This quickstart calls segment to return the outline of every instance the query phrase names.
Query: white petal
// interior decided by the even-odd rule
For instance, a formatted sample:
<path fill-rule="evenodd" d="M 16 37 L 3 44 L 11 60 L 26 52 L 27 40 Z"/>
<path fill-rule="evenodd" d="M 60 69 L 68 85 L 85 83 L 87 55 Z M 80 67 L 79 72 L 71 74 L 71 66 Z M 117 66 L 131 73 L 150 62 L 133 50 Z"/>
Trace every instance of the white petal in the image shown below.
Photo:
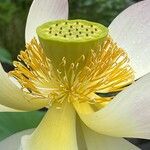
<path fill-rule="evenodd" d="M 81 118 L 85 123 L 87 126 L 99 133 L 112 136 L 123 137 L 130 137 L 141 138 L 150 139 L 150 74 L 147 74 L 147 75 L 143 77 L 139 80 L 127 88 L 116 96 L 107 106 L 96 112 L 86 114 L 82 112 L 80 108 L 76 107 L 77 110 Z"/>
<path fill-rule="evenodd" d="M 26 95 L 10 80 L 7 73 L 5 73 L 0 63 L 0 104 L 4 105 L 4 106 L 19 110 L 34 110 L 39 109 L 47 105 L 47 102 L 44 100 L 34 99 Z"/>
<path fill-rule="evenodd" d="M 21 84 L 13 77 L 10 76 L 9 78 L 20 90 L 22 88 Z"/>
<path fill-rule="evenodd" d="M 21 150 L 50 150 L 48 149 L 55 150 L 77 150 L 76 130 L 75 123 L 75 113 L 71 105 L 67 103 L 68 104 L 63 104 L 62 108 L 58 110 L 54 105 L 52 108 L 49 109 L 49 110 L 39 126 L 33 133 L 31 136 L 24 136 L 22 139 L 22 141 Z"/>
<path fill-rule="evenodd" d="M 3 105 L 0 105 L 0 112 L 23 112 L 23 111 L 10 108 L 11 107 L 7 107 Z M 17 87 L 21 89 L 21 86 L 19 82 L 14 78 L 13 77 L 9 77 L 9 78 Z"/>
<path fill-rule="evenodd" d="M 30 9 L 27 20 L 26 27 L 26 42 L 30 42 L 36 35 L 36 28 L 40 25 L 46 22 L 53 20 L 63 19 L 67 19 L 68 17 L 68 0 L 33 0 L 33 2 Z"/>
<path fill-rule="evenodd" d="M 12 109 L 12 108 L 1 105 L 0 106 L 0 112 L 22 112 L 20 110 Z"/>
<path fill-rule="evenodd" d="M 86 147 L 85 139 L 83 133 L 82 127 L 80 122 L 81 122 L 80 118 L 78 117 L 77 116 L 77 120 L 76 124 L 77 122 L 76 127 L 77 137 L 78 149 L 79 150 L 87 150 L 87 145 Z"/>
<path fill-rule="evenodd" d="M 131 64 L 136 73 L 136 78 L 138 78 L 150 72 L 150 40 L 149 42 L 150 36 L 150 2 L 149 0 L 145 0 L 145 1 L 140 2 L 133 5 L 128 8 L 124 11 L 118 16 L 114 20 L 109 27 L 110 31 L 110 34 L 114 40 L 118 43 L 118 45 L 126 50 L 129 55 L 131 62 Z"/>
<path fill-rule="evenodd" d="M 34 129 L 27 129 L 29 130 L 25 130 L 21 132 L 19 132 L 11 136 L 0 142 L 0 150 L 17 150 L 19 148 L 21 140 L 21 137 L 24 135 L 31 134 L 32 133 Z"/>
<path fill-rule="evenodd" d="M 84 126 L 83 125 L 83 130 L 87 146 L 87 150 L 141 150 L 126 140 L 122 138 L 111 137 L 109 136 L 99 134 L 89 129 L 88 127 Z"/>

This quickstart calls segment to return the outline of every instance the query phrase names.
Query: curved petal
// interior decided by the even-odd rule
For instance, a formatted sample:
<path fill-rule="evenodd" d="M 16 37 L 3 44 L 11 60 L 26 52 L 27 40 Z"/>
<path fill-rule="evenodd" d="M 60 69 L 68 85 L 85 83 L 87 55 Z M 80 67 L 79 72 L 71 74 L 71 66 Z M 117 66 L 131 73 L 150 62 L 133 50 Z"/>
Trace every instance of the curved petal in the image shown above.
<path fill-rule="evenodd" d="M 55 150 L 77 150 L 76 132 L 75 125 L 75 113 L 71 105 L 67 103 L 62 105 L 65 105 L 60 108 L 62 109 L 57 109 L 55 106 L 51 107 L 45 116 L 43 120 L 39 126 L 33 133 L 31 136 L 24 136 L 22 139 L 21 150 L 46 150 L 50 149 Z"/>
<path fill-rule="evenodd" d="M 148 74 L 121 92 L 106 106 L 100 110 L 99 111 L 86 114 L 82 112 L 82 108 L 78 107 L 76 107 L 81 119 L 84 121 L 87 126 L 99 133 L 112 136 L 123 137 L 130 137 L 141 138 L 150 139 L 150 74 Z"/>
<path fill-rule="evenodd" d="M 80 121 L 81 121 L 79 117 L 77 115 L 76 124 L 76 128 L 77 136 L 78 150 L 87 150 L 87 148 L 85 140 L 83 133 L 83 132 Z"/>
<path fill-rule="evenodd" d="M 0 104 L 4 105 L 4 106 L 19 110 L 29 110 L 27 111 L 39 109 L 47 105 L 48 102 L 45 100 L 33 99 L 30 97 L 24 94 L 9 78 L 7 73 L 5 73 L 1 65 L 0 63 L 0 85 L 1 83 L 0 92 Z"/>
<path fill-rule="evenodd" d="M 17 81 L 19 80 L 17 80 L 13 77 L 9 76 L 9 78 L 20 90 L 22 88 L 21 84 Z"/>
<path fill-rule="evenodd" d="M 21 110 L 12 109 L 12 108 L 4 106 L 5 105 L 0 105 L 0 112 L 21 112 Z"/>
<path fill-rule="evenodd" d="M 150 72 L 150 41 L 149 43 L 150 35 L 150 2 L 149 0 L 145 0 L 145 1 L 140 2 L 133 5 L 128 8 L 124 11 L 117 17 L 114 20 L 110 25 L 109 27 L 110 31 L 110 34 L 115 41 L 117 42 L 120 47 L 124 48 L 129 55 L 133 69 L 134 69 L 136 74 L 136 78 L 138 78 Z"/>
<path fill-rule="evenodd" d="M 40 25 L 51 20 L 63 19 L 67 19 L 68 17 L 68 0 L 33 0 L 33 2 L 30 8 L 30 9 L 27 20 L 26 26 L 26 30 L 25 34 L 26 42 L 30 42 L 36 35 L 36 28 Z"/>
<path fill-rule="evenodd" d="M 91 130 L 87 127 L 84 125 L 82 126 L 83 130 L 85 139 L 88 149 L 87 147 L 87 150 L 140 150 L 140 149 L 132 144 L 126 140 L 122 138 L 111 137 L 109 136 L 99 134 Z"/>
<path fill-rule="evenodd" d="M 35 130 L 33 129 L 29 129 L 21 132 L 19 132 L 11 136 L 0 142 L 0 149 L 3 150 L 17 150 L 19 148 L 21 140 L 21 137 L 24 135 L 30 134 Z"/>

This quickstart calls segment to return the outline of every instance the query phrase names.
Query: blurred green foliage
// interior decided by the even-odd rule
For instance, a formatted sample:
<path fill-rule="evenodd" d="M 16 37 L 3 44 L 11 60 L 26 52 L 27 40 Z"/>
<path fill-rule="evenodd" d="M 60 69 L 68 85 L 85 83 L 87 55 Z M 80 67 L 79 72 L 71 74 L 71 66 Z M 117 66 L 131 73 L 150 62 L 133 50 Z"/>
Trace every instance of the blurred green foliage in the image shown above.
<path fill-rule="evenodd" d="M 0 115 L 0 141 L 1 141 L 7 137 L 9 137 L 9 136 L 21 131 L 28 129 L 36 128 L 40 122 L 43 117 L 45 113 L 46 112 L 38 111 L 34 111 L 30 112 L 1 112 Z"/>
<path fill-rule="evenodd" d="M 21 48 L 23 48 L 24 44 L 24 30 L 25 26 L 26 18 L 28 11 L 30 5 L 32 1 L 30 0 L 0 0 L 0 47 L 8 50 L 6 56 L 7 59 L 8 57 L 8 52 L 10 52 L 11 57 L 14 59 L 18 53 Z M 1 48 L 0 51 L 2 51 Z M 4 59 L 0 60 L 3 61 L 3 60 Z M 11 59 L 10 60 L 11 62 Z"/>
<path fill-rule="evenodd" d="M 10 63 L 12 59 L 15 59 L 17 54 L 19 53 L 20 49 L 24 49 L 24 36 L 25 24 L 29 8 L 32 2 L 32 0 L 0 0 L 0 56 L 1 54 L 0 61 Z M 80 18 L 89 20 L 99 22 L 107 26 L 108 26 L 113 19 L 124 9 L 130 5 L 135 1 L 132 0 L 69 0 L 70 6 L 70 19 Z"/>
<path fill-rule="evenodd" d="M 71 5 L 70 6 L 70 18 L 80 18 L 93 21 L 99 22 L 107 27 L 111 22 L 119 13 L 130 5 L 134 3 L 134 1 L 132 0 L 70 0 Z"/>
<path fill-rule="evenodd" d="M 12 57 L 9 51 L 3 48 L 0 48 L 0 61 L 4 62 L 5 63 L 11 64 L 12 60 Z"/>

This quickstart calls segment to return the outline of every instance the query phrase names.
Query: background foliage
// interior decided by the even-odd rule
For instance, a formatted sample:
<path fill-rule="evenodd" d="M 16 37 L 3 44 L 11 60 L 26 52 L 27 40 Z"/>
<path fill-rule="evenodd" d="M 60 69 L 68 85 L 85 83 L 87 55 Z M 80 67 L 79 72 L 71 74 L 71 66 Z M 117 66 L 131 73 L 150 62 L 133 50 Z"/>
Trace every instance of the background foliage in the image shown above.
<path fill-rule="evenodd" d="M 100 22 L 105 25 L 108 26 L 111 22 L 118 14 L 119 13 L 123 10 L 130 5 L 134 3 L 133 0 L 70 0 L 71 5 L 70 14 L 71 18 L 81 18 L 93 21 Z"/>
<path fill-rule="evenodd" d="M 24 36 L 25 24 L 29 8 L 31 4 L 32 0 L 0 0 L 0 61 L 3 62 L 11 64 L 12 60 L 15 59 L 20 50 L 20 49 L 24 49 Z M 70 19 L 80 18 L 98 22 L 100 22 L 105 25 L 108 26 L 113 19 L 124 9 L 136 1 L 134 0 L 69 0 L 70 6 Z"/>
<path fill-rule="evenodd" d="M 24 42 L 24 31 L 26 18 L 27 14 L 31 1 L 32 0 L 0 0 L 0 47 L 10 52 L 12 58 L 15 58 L 16 55 L 21 48 L 23 48 Z M 0 50 L 1 52 L 2 50 L 0 48 Z M 2 60 L 0 61 L 4 61 L 6 60 Z M 3 55 L 5 55 L 4 53 Z M 1 55 L 2 57 L 2 54 Z"/>

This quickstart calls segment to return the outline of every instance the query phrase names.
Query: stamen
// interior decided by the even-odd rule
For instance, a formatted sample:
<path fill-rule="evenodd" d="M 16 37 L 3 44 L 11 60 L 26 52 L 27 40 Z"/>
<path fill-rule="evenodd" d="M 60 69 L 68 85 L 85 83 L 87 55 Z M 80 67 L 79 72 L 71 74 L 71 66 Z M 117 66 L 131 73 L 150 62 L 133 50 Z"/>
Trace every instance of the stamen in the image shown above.
<path fill-rule="evenodd" d="M 97 52 L 93 51 L 91 51 L 91 57 L 87 59 L 87 62 L 83 70 L 79 72 L 73 85 L 74 89 L 78 89 L 75 87 L 78 86 L 78 83 L 82 83 L 80 89 L 79 93 L 83 96 L 83 95 L 87 96 L 91 93 L 103 93 L 114 92 L 123 90 L 126 85 L 131 84 L 134 80 L 134 73 L 132 69 L 129 65 L 129 59 L 126 52 L 122 49 L 118 47 L 117 48 L 116 42 L 115 44 L 109 36 L 107 39 Z M 105 102 L 106 98 L 101 98 L 100 102 L 99 100 L 96 102 L 100 103 Z M 113 99 L 111 98 L 107 98 L 108 100 Z"/>
<path fill-rule="evenodd" d="M 81 55 L 81 56 L 77 61 L 70 64 L 70 68 L 66 71 L 67 60 L 63 56 L 61 65 L 57 68 L 53 68 L 50 60 L 46 56 L 43 51 L 42 47 L 37 43 L 36 39 L 33 39 L 26 47 L 26 51 L 21 51 L 17 61 L 14 62 L 15 69 L 9 73 L 18 80 L 22 86 L 22 89 L 32 96 L 36 98 L 42 98 L 49 99 L 50 106 L 54 103 L 62 104 L 66 100 L 71 103 L 73 103 L 76 101 L 83 102 L 87 102 L 93 105 L 100 107 L 104 106 L 112 100 L 113 96 L 109 97 L 95 96 L 97 95 L 92 93 L 110 93 L 117 92 L 123 90 L 127 85 L 131 84 L 134 80 L 134 72 L 129 64 L 129 59 L 126 52 L 122 49 L 117 46 L 109 36 L 105 41 L 99 48 L 98 51 L 92 50 L 88 58 L 85 57 L 85 55 Z M 84 66 L 81 70 L 79 66 L 84 64 Z M 59 67 L 62 67 L 60 72 Z M 66 74 L 68 70 L 69 74 Z"/>
<path fill-rule="evenodd" d="M 55 75 L 55 73 L 51 64 L 50 65 L 50 60 L 46 57 L 41 47 L 37 42 L 36 39 L 33 39 L 30 44 L 27 44 L 26 49 L 25 51 L 21 51 L 17 58 L 18 58 L 19 61 L 14 61 L 14 63 L 15 69 L 9 73 L 10 75 L 14 77 L 19 81 L 22 86 L 22 89 L 26 89 L 27 93 L 31 95 L 36 98 L 48 98 L 49 93 L 55 88 L 59 81 Z"/>

